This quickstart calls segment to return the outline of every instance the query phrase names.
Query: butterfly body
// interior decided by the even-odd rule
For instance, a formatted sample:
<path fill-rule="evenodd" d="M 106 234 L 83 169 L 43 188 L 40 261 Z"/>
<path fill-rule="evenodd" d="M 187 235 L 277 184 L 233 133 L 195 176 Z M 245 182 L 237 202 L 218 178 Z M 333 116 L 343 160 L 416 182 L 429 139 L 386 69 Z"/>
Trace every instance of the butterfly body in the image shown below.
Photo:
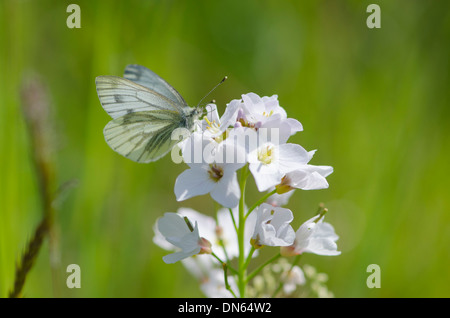
<path fill-rule="evenodd" d="M 124 78 L 113 76 L 100 76 L 96 78 L 97 93 L 103 108 L 113 119 L 105 126 L 104 131 L 105 140 L 111 148 L 120 154 L 134 161 L 144 163 L 155 161 L 167 154 L 180 140 L 172 138 L 172 132 L 178 128 L 184 128 L 192 132 L 196 121 L 200 119 L 204 111 L 201 107 L 189 107 L 179 93 L 165 81 L 153 72 L 140 65 L 127 65 L 124 74 Z"/>

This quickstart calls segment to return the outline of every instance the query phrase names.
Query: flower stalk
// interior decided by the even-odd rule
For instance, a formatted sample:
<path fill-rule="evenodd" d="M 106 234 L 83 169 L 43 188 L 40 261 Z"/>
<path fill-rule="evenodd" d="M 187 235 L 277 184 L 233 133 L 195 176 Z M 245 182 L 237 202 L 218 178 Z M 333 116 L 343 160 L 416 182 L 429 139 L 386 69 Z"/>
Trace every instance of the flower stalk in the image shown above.
<path fill-rule="evenodd" d="M 199 264 L 206 269 L 207 275 L 201 277 L 201 289 L 208 297 L 254 297 L 255 293 L 277 296 L 282 287 L 286 295 L 303 282 L 301 269 L 296 267 L 302 253 L 306 252 L 321 255 L 340 255 L 335 243 L 338 238 L 332 226 L 324 221 L 325 208 L 321 205 L 317 216 L 306 221 L 296 232 L 291 225 L 295 215 L 291 210 L 283 207 L 297 189 L 307 190 L 324 189 L 328 187 L 326 177 L 334 171 L 330 166 L 317 166 L 308 164 L 317 150 L 308 151 L 298 144 L 287 143 L 288 138 L 304 128 L 297 120 L 287 117 L 285 110 L 280 106 L 276 95 L 262 98 L 251 92 L 229 103 L 222 117 L 218 116 L 216 104 L 207 104 L 208 114 L 198 125 L 198 129 L 191 133 L 180 145 L 184 161 L 189 167 L 178 176 L 175 182 L 174 193 L 179 202 L 195 196 L 209 194 L 215 202 L 215 218 L 181 207 L 178 213 L 167 213 L 158 220 L 159 233 L 155 233 L 155 242 L 162 247 L 175 252 L 162 258 L 168 264 L 194 256 Z M 280 266 L 282 262 L 279 257 L 297 255 L 288 272 L 291 280 L 279 284 L 273 279 L 266 279 L 269 272 Z M 263 247 L 279 247 L 279 252 L 249 272 L 250 265 Z M 257 189 L 263 195 L 247 209 L 246 204 L 246 185 L 251 173 Z M 198 268 L 193 268 L 186 259 L 185 265 L 194 275 L 198 275 Z M 193 222 L 181 222 L 183 216 Z M 283 270 L 287 270 L 290 265 L 286 262 Z M 267 287 L 266 291 L 260 290 L 263 285 Z M 167 241 L 174 247 L 166 247 Z M 195 155 L 196 149 L 203 152 Z M 264 268 L 263 275 L 258 276 Z"/>
<path fill-rule="evenodd" d="M 239 266 L 238 279 L 238 285 L 240 297 L 243 298 L 245 297 L 246 273 L 245 263 L 244 241 L 245 221 L 245 190 L 246 182 L 248 175 L 248 170 L 247 166 L 243 166 L 241 173 L 241 179 L 240 183 L 241 195 L 239 203 L 239 214 L 238 239 L 239 253 L 238 262 Z"/>

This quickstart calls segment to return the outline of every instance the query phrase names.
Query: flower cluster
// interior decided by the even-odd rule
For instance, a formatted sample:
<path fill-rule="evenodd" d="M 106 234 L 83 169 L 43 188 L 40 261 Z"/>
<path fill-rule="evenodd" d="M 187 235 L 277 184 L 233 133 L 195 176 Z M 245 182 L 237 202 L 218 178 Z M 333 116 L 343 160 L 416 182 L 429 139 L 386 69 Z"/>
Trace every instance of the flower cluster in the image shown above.
<path fill-rule="evenodd" d="M 217 211 L 216 219 L 182 207 L 177 213 L 167 213 L 156 222 L 154 242 L 162 247 L 175 252 L 162 258 L 167 264 L 181 260 L 188 270 L 200 280 L 202 290 L 208 297 L 245 296 L 246 287 L 252 277 L 257 276 L 260 268 L 247 275 L 247 268 L 251 260 L 258 255 L 258 249 L 264 246 L 280 247 L 280 251 L 274 258 L 297 255 L 296 259 L 303 253 L 314 253 L 320 255 L 338 255 L 336 242 L 338 238 L 332 226 L 324 221 L 325 208 L 321 208 L 318 214 L 305 222 L 295 231 L 291 225 L 295 214 L 284 206 L 295 189 L 311 190 L 328 188 L 326 177 L 334 171 L 331 166 L 319 166 L 308 164 L 317 150 L 308 151 L 298 144 L 288 142 L 289 137 L 304 129 L 297 119 L 287 118 L 287 113 L 279 104 L 277 96 L 260 97 L 252 92 L 228 103 L 224 113 L 220 118 L 215 104 L 207 104 L 205 117 L 196 124 L 195 131 L 179 144 L 183 161 L 188 165 L 188 169 L 181 173 L 176 180 L 174 192 L 179 202 L 196 196 L 209 194 L 213 200 L 223 207 Z M 264 193 L 261 199 L 247 208 L 244 195 L 247 176 L 252 175 L 258 191 Z M 238 265 L 236 269 L 230 265 L 236 258 Z M 292 273 L 285 273 L 302 280 Z M 289 290 L 289 286 L 285 286 L 284 291 Z M 175 162 L 181 161 L 172 157 Z"/>

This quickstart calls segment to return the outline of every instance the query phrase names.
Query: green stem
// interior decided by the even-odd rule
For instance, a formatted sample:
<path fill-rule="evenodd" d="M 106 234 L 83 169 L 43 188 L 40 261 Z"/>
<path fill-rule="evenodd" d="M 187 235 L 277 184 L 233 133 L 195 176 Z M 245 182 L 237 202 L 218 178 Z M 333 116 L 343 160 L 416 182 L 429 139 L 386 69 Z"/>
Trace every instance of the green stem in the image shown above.
<path fill-rule="evenodd" d="M 238 236 L 239 257 L 238 258 L 238 286 L 240 297 L 243 298 L 245 297 L 246 276 L 245 259 L 244 249 L 245 219 L 245 190 L 246 182 L 248 174 L 248 170 L 247 166 L 244 166 L 241 171 L 241 176 L 240 185 L 241 195 L 239 203 L 239 219 L 237 236 Z"/>
<path fill-rule="evenodd" d="M 276 193 L 276 189 L 275 189 L 272 191 L 267 193 L 251 207 L 248 211 L 245 217 L 246 219 L 250 214 L 251 212 L 265 201 L 271 196 Z"/>
<path fill-rule="evenodd" d="M 238 297 L 236 295 L 229 284 L 228 279 L 228 275 L 227 271 L 228 267 L 227 264 L 223 263 L 224 279 L 226 289 L 229 290 L 232 295 L 236 298 Z"/>
<path fill-rule="evenodd" d="M 231 208 L 229 208 L 229 210 L 232 220 L 234 227 L 236 231 L 237 233 L 238 231 L 237 225 L 236 223 L 233 212 Z"/>
<path fill-rule="evenodd" d="M 233 268 L 228 266 L 227 263 L 222 260 L 213 252 L 210 254 L 217 259 L 222 265 L 223 266 L 227 266 L 227 268 L 229 268 L 232 273 L 233 271 L 233 274 L 238 274 L 238 271 Z"/>
<path fill-rule="evenodd" d="M 300 254 L 296 256 L 288 272 L 288 275 L 297 264 L 299 261 L 301 257 L 301 254 Z M 274 293 L 273 292 L 272 298 L 275 298 L 277 294 L 278 294 L 282 287 L 284 283 L 281 279 L 280 282 L 277 288 Z"/>
<path fill-rule="evenodd" d="M 249 254 L 246 259 L 244 267 L 247 269 L 250 262 L 253 254 L 255 251 L 256 250 L 254 246 L 253 245 L 249 253 Z"/>
<path fill-rule="evenodd" d="M 249 275 L 248 276 L 246 282 L 248 282 L 258 274 L 263 268 L 277 259 L 282 255 L 279 253 L 261 265 L 256 269 Z"/>

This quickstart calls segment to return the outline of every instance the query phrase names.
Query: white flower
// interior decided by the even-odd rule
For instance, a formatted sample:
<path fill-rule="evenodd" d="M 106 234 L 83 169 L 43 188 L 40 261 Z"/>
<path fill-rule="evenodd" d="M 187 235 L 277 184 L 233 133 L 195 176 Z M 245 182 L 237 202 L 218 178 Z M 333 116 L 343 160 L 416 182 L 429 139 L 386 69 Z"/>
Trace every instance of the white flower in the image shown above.
<path fill-rule="evenodd" d="M 234 126 L 236 120 L 238 105 L 234 103 L 230 103 L 226 109 L 224 115 L 220 118 L 215 104 L 210 104 L 206 105 L 206 116 L 204 116 L 202 120 L 197 121 L 193 132 L 191 133 L 184 130 L 180 131 L 181 135 L 177 138 L 183 139 L 176 145 L 182 150 L 183 158 L 186 163 L 198 163 L 205 159 L 203 157 L 209 157 L 214 155 L 221 143 L 225 138 L 227 134 L 227 129 L 231 129 L 230 126 Z"/>
<path fill-rule="evenodd" d="M 297 287 L 297 286 L 304 285 L 306 281 L 305 276 L 301 268 L 297 266 L 295 266 L 290 270 L 288 270 L 282 273 L 281 278 L 284 283 L 283 285 L 283 289 L 284 293 L 288 295 L 295 291 Z"/>
<path fill-rule="evenodd" d="M 296 189 L 311 190 L 324 189 L 329 187 L 328 183 L 325 178 L 333 172 L 333 167 L 329 166 L 318 166 L 306 164 L 297 169 L 286 174 L 282 179 L 280 184 L 276 186 L 277 190 L 277 193 L 282 194 L 291 190 Z"/>
<path fill-rule="evenodd" d="M 294 241 L 295 233 L 289 223 L 293 220 L 293 213 L 288 209 L 278 207 L 274 207 L 268 204 L 264 203 L 258 207 L 257 213 L 257 217 L 254 232 L 252 236 L 252 245 L 257 248 L 265 245 L 270 246 L 290 246 Z"/>
<path fill-rule="evenodd" d="M 202 122 L 202 130 L 206 136 L 214 140 L 219 143 L 223 140 L 221 136 L 226 130 L 226 129 L 235 124 L 239 107 L 239 103 L 235 100 L 228 104 L 222 117 L 220 119 L 218 113 L 216 104 L 209 104 L 206 106 L 207 114 L 204 118 Z"/>
<path fill-rule="evenodd" d="M 157 224 L 159 232 L 163 235 L 168 242 L 182 250 L 162 257 L 165 263 L 174 263 L 185 258 L 201 253 L 211 253 L 211 244 L 205 239 L 199 236 L 197 221 L 192 229 L 188 224 L 186 220 L 181 216 L 175 213 L 168 213 L 170 212 L 164 214 L 164 216 L 158 219 Z"/>
<path fill-rule="evenodd" d="M 283 144 L 279 145 L 267 142 L 263 144 L 255 149 L 251 150 L 248 156 L 249 168 L 255 180 L 257 187 L 260 192 L 265 191 L 281 182 L 282 177 L 291 171 L 299 169 L 309 161 L 309 154 L 304 148 L 296 144 Z"/>
<path fill-rule="evenodd" d="M 294 119 L 288 118 L 286 112 L 279 104 L 277 94 L 270 97 L 259 97 L 257 94 L 249 93 L 242 95 L 243 104 L 242 105 L 242 111 L 238 113 L 237 121 L 240 121 L 243 126 L 259 128 L 264 127 L 271 122 L 278 121 L 277 126 L 280 127 L 289 127 L 289 136 L 299 131 L 303 130 L 301 123 Z"/>
<path fill-rule="evenodd" d="M 223 260 L 225 260 L 227 254 L 230 259 L 238 256 L 238 248 L 237 238 L 232 220 L 228 209 L 220 209 L 217 213 L 217 221 L 212 217 L 203 214 L 188 208 L 180 208 L 177 213 L 188 218 L 193 222 L 198 222 L 199 231 L 200 235 L 208 240 L 212 245 L 212 249 L 217 256 Z M 224 247 L 227 251 L 225 256 Z"/>
<path fill-rule="evenodd" d="M 341 254 L 341 252 L 337 250 L 337 245 L 335 242 L 340 238 L 336 234 L 332 225 L 323 221 L 323 214 L 319 214 L 302 224 L 295 234 L 295 241 L 291 246 L 283 247 L 281 249 L 281 254 L 284 256 L 298 255 L 304 253 L 313 253 L 319 255 L 323 255 L 332 256 Z"/>
<path fill-rule="evenodd" d="M 245 153 L 235 145 L 225 143 L 221 143 L 221 147 L 205 150 L 205 138 L 193 134 L 191 139 L 186 143 L 183 152 L 183 158 L 190 168 L 181 173 L 176 179 L 174 191 L 178 202 L 192 197 L 209 193 L 214 200 L 225 207 L 231 208 L 237 206 L 240 198 L 240 191 L 236 171 L 245 164 L 245 159 L 230 160 L 226 160 L 230 154 L 245 157 Z M 199 157 L 196 161 L 196 156 Z"/>

